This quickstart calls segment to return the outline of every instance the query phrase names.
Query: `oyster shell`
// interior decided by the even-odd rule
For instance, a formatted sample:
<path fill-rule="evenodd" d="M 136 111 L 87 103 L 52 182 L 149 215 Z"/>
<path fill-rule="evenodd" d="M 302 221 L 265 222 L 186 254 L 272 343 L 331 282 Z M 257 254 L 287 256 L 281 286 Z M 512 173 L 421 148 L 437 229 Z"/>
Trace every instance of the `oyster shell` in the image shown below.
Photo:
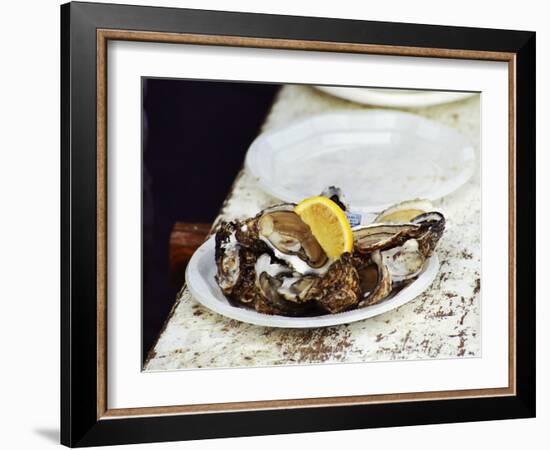
<path fill-rule="evenodd" d="M 241 275 L 241 269 L 240 246 L 237 241 L 235 235 L 235 224 L 232 223 L 222 222 L 218 231 L 215 237 L 215 257 L 217 268 L 216 280 L 219 286 L 222 290 L 224 294 L 229 295 L 238 282 Z"/>
<path fill-rule="evenodd" d="M 390 273 L 382 258 L 380 251 L 375 251 L 367 258 L 355 256 L 356 268 L 360 283 L 360 296 L 361 300 L 357 307 L 363 307 L 372 305 L 378 303 L 389 295 L 392 289 L 392 278 Z"/>
<path fill-rule="evenodd" d="M 295 271 L 302 274 L 312 274 L 321 275 L 327 271 L 331 261 L 313 235 L 308 225 L 295 213 L 293 204 L 284 204 L 266 209 L 253 218 L 238 224 L 236 228 L 236 238 L 239 243 L 259 253 L 269 251 L 277 258 L 285 262 Z"/>
<path fill-rule="evenodd" d="M 400 246 L 410 239 L 416 238 L 422 235 L 425 230 L 422 230 L 421 224 L 413 223 L 393 224 L 376 223 L 368 225 L 357 227 L 353 229 L 354 248 L 358 252 L 362 254 L 367 254 L 375 251 L 384 250 Z"/>
<path fill-rule="evenodd" d="M 253 304 L 258 299 L 258 293 L 255 284 L 255 277 L 254 264 L 256 260 L 256 254 L 245 248 L 241 248 L 240 252 L 241 268 L 241 275 L 230 296 L 231 300 L 235 303 Z"/>
<path fill-rule="evenodd" d="M 384 211 L 376 218 L 391 221 L 383 223 L 373 223 L 369 225 L 357 227 L 353 229 L 355 252 L 362 257 L 370 255 L 372 260 L 378 263 L 378 274 L 383 275 L 386 270 L 391 280 L 392 286 L 390 290 L 413 280 L 420 275 L 426 262 L 426 259 L 430 257 L 443 233 L 445 226 L 445 219 L 442 213 L 436 211 L 422 212 L 425 208 L 432 207 L 430 202 L 422 200 L 415 200 L 407 202 L 403 202 Z M 372 265 L 359 264 L 358 269 L 362 283 L 362 290 L 363 296 L 369 291 L 368 286 L 372 285 L 375 271 Z M 368 304 L 372 304 L 384 297 L 377 293 L 373 299 L 362 301 Z M 381 261 L 377 261 L 376 252 L 380 252 Z M 388 280 L 382 277 L 380 282 Z M 400 222 L 401 218 L 408 222 Z M 386 291 L 385 296 L 390 294 Z"/>
<path fill-rule="evenodd" d="M 262 296 L 262 300 L 259 304 L 263 309 L 267 307 L 281 315 L 288 315 L 292 316 L 299 315 L 304 315 L 310 307 L 308 304 L 295 302 L 287 300 L 281 292 L 284 288 L 283 286 L 289 278 L 285 277 L 275 277 L 271 276 L 266 272 L 262 272 L 257 279 L 257 286 Z"/>
<path fill-rule="evenodd" d="M 310 295 L 315 298 L 320 307 L 324 310 L 330 313 L 336 313 L 348 310 L 358 304 L 360 297 L 360 287 L 359 276 L 352 262 L 351 254 L 346 253 L 331 265 L 328 271 L 310 291 Z"/>
<path fill-rule="evenodd" d="M 255 267 L 256 273 L 256 284 L 263 298 L 260 304 L 262 309 L 269 307 L 285 315 L 303 314 L 320 308 L 324 312 L 336 313 L 349 309 L 358 303 L 360 294 L 358 274 L 353 265 L 349 254 L 344 255 L 338 260 L 333 263 L 324 275 L 303 275 L 292 271 L 287 267 L 271 260 L 270 255 L 264 254 L 259 257 Z"/>
<path fill-rule="evenodd" d="M 423 212 L 424 208 L 434 208 L 428 200 L 413 200 L 395 205 L 380 213 L 372 224 L 353 228 L 354 244 L 356 251 L 366 254 L 376 250 L 386 250 L 402 246 L 406 242 L 411 239 L 416 239 L 424 257 L 428 258 L 434 250 L 445 229 L 445 217 L 441 212 L 433 211 Z"/>
<path fill-rule="evenodd" d="M 419 215 L 412 219 L 411 223 L 419 224 L 423 230 L 423 234 L 417 239 L 421 251 L 425 258 L 428 258 L 433 252 L 444 232 L 446 223 L 444 215 L 439 212 L 433 211 Z"/>
<path fill-rule="evenodd" d="M 248 249 L 243 247 L 238 244 L 235 238 L 235 223 L 223 223 L 221 224 L 216 236 L 216 247 L 215 254 L 217 269 L 216 280 L 222 291 L 229 299 L 237 303 L 254 303 L 257 297 L 257 293 L 255 285 L 255 274 L 254 267 L 256 259 L 256 255 Z"/>
<path fill-rule="evenodd" d="M 398 203 L 389 207 L 377 215 L 373 222 L 378 223 L 405 223 L 410 222 L 415 217 L 428 211 L 433 211 L 434 209 L 433 205 L 429 200 L 423 199 L 415 199 Z"/>
<path fill-rule="evenodd" d="M 414 239 L 410 239 L 401 246 L 384 251 L 382 255 L 384 263 L 391 275 L 393 285 L 397 285 L 415 278 L 419 276 L 423 269 L 426 261 L 426 257 L 419 248 L 418 240 Z"/>
<path fill-rule="evenodd" d="M 297 214 L 292 211 L 274 211 L 262 216 L 258 222 L 258 230 L 260 238 L 276 251 L 278 258 L 285 259 L 282 255 L 297 256 L 312 268 L 317 269 L 321 267 L 327 263 L 328 257 L 312 233 L 310 228 Z"/>
<path fill-rule="evenodd" d="M 304 304 L 309 301 L 308 294 L 312 284 L 316 283 L 316 277 L 312 276 L 303 276 L 292 271 L 290 267 L 280 262 L 269 254 L 265 253 L 258 257 L 255 266 L 255 285 L 261 298 L 255 305 L 257 311 L 263 313 L 293 316 L 305 315 L 312 306 Z"/>

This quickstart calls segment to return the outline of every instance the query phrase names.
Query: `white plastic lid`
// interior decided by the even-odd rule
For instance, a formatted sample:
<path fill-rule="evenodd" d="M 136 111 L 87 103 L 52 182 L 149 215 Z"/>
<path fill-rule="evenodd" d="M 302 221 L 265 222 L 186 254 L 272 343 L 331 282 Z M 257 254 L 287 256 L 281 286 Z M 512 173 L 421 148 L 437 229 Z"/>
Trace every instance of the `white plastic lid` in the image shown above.
<path fill-rule="evenodd" d="M 474 149 L 463 135 L 451 128 L 410 113 L 381 110 L 338 112 L 314 116 L 282 129 L 261 134 L 249 148 L 245 163 L 247 170 L 256 177 L 261 188 L 271 195 L 285 202 L 298 202 L 305 198 L 317 195 L 327 186 L 334 185 L 342 189 L 352 208 L 364 211 L 379 211 L 391 205 L 408 199 L 421 198 L 435 200 L 449 194 L 465 183 L 474 172 L 476 161 Z"/>

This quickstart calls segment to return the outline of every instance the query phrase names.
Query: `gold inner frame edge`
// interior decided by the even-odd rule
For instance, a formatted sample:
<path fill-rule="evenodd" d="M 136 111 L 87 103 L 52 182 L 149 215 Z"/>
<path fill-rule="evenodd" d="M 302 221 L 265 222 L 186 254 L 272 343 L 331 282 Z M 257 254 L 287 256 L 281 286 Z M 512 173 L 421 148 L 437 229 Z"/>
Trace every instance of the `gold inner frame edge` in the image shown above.
<path fill-rule="evenodd" d="M 516 394 L 516 300 L 515 296 L 516 276 L 516 237 L 515 233 L 516 213 L 516 176 L 515 169 L 516 147 L 515 139 L 516 121 L 516 53 L 453 49 L 396 46 L 318 41 L 310 41 L 232 36 L 170 33 L 108 29 L 97 29 L 96 34 L 97 39 L 96 56 L 97 65 L 96 70 L 97 91 L 96 96 L 97 120 L 97 224 L 97 412 L 97 419 L 109 420 L 125 417 L 209 413 L 358 405 L 418 401 L 428 401 L 487 397 L 512 396 Z M 367 395 L 253 401 L 191 405 L 152 406 L 148 407 L 108 409 L 107 400 L 107 249 L 107 110 L 107 43 L 110 40 L 228 46 L 258 48 L 374 54 L 401 56 L 502 61 L 508 63 L 509 83 L 509 144 L 508 148 L 509 186 L 509 235 L 508 239 L 509 253 L 509 297 L 508 387 L 496 388 Z"/>

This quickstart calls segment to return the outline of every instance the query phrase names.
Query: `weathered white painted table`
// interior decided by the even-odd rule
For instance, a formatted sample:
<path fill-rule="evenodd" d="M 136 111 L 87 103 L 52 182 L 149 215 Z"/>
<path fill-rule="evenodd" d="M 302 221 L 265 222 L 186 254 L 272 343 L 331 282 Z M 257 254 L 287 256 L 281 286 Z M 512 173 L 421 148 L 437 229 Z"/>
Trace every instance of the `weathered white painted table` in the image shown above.
<path fill-rule="evenodd" d="M 409 303 L 397 309 L 361 322 L 321 329 L 278 329 L 261 327 L 238 322 L 209 311 L 196 302 L 185 287 L 180 292 L 173 309 L 145 366 L 145 370 L 162 370 L 209 367 L 261 366 L 306 363 L 339 362 L 357 362 L 406 359 L 472 357 L 480 356 L 480 256 L 480 178 L 477 172 L 468 183 L 456 192 L 436 203 L 447 213 L 447 229 L 437 249 L 441 265 L 439 273 L 430 289 Z M 306 86 L 284 86 L 275 102 L 264 126 L 264 130 L 271 130 L 316 113 L 346 109 L 360 109 L 365 107 L 335 98 Z M 410 111 L 456 128 L 470 139 L 479 155 L 479 96 L 460 102 Z M 217 220 L 249 217 L 277 201 L 262 192 L 252 177 L 246 173 L 241 173 L 228 196 Z"/>

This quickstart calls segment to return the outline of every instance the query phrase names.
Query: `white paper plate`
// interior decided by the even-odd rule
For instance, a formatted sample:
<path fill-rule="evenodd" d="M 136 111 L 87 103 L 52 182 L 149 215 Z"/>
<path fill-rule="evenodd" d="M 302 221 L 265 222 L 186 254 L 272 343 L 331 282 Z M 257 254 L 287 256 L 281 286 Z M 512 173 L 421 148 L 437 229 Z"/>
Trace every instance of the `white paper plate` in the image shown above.
<path fill-rule="evenodd" d="M 444 92 L 438 91 L 407 90 L 393 89 L 382 89 L 326 86 L 314 86 L 318 89 L 331 95 L 358 103 L 377 106 L 409 108 L 424 107 L 453 102 L 463 100 L 472 96 L 476 95 L 476 93 Z"/>
<path fill-rule="evenodd" d="M 436 253 L 429 259 L 423 272 L 413 283 L 402 290 L 393 297 L 378 304 L 360 309 L 353 310 L 341 313 L 312 317 L 290 317 L 262 314 L 253 310 L 232 306 L 224 296 L 215 280 L 216 266 L 214 261 L 215 241 L 212 236 L 194 253 L 186 269 L 186 281 L 188 289 L 194 298 L 204 306 L 213 311 L 229 318 L 256 325 L 281 328 L 311 328 L 331 326 L 363 320 L 389 311 L 405 304 L 418 296 L 431 285 L 439 269 L 439 263 Z"/>
<path fill-rule="evenodd" d="M 327 186 L 334 185 L 342 188 L 352 208 L 373 212 L 379 211 L 393 204 L 407 199 L 424 198 L 435 200 L 449 194 L 465 183 L 474 172 L 476 161 L 474 149 L 463 135 L 451 128 L 410 113 L 382 110 L 365 111 L 344 111 L 314 116 L 281 129 L 261 134 L 250 146 L 245 161 L 246 168 L 258 181 L 260 187 L 270 195 L 287 202 L 298 202 L 305 198 L 317 195 Z"/>

